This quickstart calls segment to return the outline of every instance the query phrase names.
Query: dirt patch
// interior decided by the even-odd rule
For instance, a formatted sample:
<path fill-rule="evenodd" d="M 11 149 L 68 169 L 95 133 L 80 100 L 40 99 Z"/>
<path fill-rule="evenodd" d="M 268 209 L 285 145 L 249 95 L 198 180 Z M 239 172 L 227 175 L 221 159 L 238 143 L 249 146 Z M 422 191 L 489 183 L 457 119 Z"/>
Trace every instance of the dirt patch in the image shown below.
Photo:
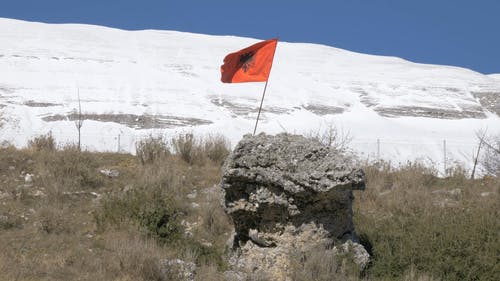
<path fill-rule="evenodd" d="M 81 118 L 84 120 L 90 120 L 104 122 L 112 122 L 121 124 L 136 129 L 144 129 L 169 128 L 204 125 L 212 124 L 212 122 L 208 120 L 187 117 L 183 117 L 164 115 L 147 115 L 119 114 L 82 114 Z M 74 121 L 78 120 L 78 114 L 74 113 L 63 115 L 58 114 L 43 117 L 42 120 L 49 122 L 60 121 Z"/>

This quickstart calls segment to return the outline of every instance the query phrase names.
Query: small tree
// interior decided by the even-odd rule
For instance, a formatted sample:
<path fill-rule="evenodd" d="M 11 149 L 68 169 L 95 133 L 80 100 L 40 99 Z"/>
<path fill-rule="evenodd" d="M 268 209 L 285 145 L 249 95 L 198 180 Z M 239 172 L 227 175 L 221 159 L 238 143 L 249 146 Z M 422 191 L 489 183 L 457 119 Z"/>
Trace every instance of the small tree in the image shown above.
<path fill-rule="evenodd" d="M 481 131 L 476 132 L 476 135 L 479 141 L 477 152 L 474 159 L 473 158 L 474 163 L 473 164 L 473 168 L 471 174 L 471 179 L 474 179 L 475 173 L 479 158 L 480 153 L 482 148 L 485 141 L 486 131 L 481 130 Z"/>
<path fill-rule="evenodd" d="M 481 164 L 484 170 L 487 174 L 495 176 L 500 177 L 500 133 L 499 135 L 487 137 L 484 137 L 483 141 L 484 151 L 482 155 L 482 159 Z"/>
<path fill-rule="evenodd" d="M 81 105 L 79 91 L 79 87 L 77 92 L 78 94 L 78 105 L 77 120 L 75 120 L 75 125 L 77 129 L 78 133 L 78 150 L 81 151 L 81 129 L 83 125 L 83 121 L 81 111 Z"/>

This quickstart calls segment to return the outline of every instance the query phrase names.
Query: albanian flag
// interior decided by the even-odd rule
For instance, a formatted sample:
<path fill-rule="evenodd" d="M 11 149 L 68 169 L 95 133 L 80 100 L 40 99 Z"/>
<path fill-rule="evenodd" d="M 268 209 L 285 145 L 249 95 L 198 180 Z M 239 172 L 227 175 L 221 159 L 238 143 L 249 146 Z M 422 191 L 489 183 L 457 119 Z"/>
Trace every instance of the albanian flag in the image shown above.
<path fill-rule="evenodd" d="M 277 45 L 278 39 L 272 39 L 263 41 L 241 50 L 227 55 L 224 59 L 224 63 L 221 67 L 221 81 L 225 83 L 257 82 L 264 82 L 268 80 L 273 61 L 275 50 Z"/>

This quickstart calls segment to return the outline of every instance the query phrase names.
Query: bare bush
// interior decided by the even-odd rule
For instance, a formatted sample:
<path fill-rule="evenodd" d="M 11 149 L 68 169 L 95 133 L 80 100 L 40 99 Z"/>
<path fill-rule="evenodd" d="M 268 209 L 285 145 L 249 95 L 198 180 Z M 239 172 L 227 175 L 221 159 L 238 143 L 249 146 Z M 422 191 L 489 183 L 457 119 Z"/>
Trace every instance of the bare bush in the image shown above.
<path fill-rule="evenodd" d="M 500 135 L 496 135 L 498 136 L 493 136 L 483 139 L 484 145 L 484 151 L 482 157 L 481 163 L 485 172 L 490 175 L 494 175 L 495 176 L 500 177 Z"/>
<path fill-rule="evenodd" d="M 153 163 L 158 160 L 167 158 L 171 154 L 169 148 L 167 144 L 161 136 L 155 137 L 150 135 L 149 137 L 140 141 L 136 143 L 136 156 L 141 164 L 149 164 Z"/>
<path fill-rule="evenodd" d="M 42 135 L 40 135 L 28 141 L 28 148 L 33 149 L 31 150 L 40 151 L 44 150 L 47 151 L 52 151 L 56 150 L 56 142 L 54 138 L 51 133 L 50 131 L 49 133 Z"/>
<path fill-rule="evenodd" d="M 352 138 L 349 133 L 338 129 L 333 123 L 329 123 L 323 128 L 319 128 L 315 131 L 311 131 L 305 134 L 306 137 L 317 141 L 325 145 L 332 147 L 336 150 L 342 152 L 347 152 L 347 151 L 352 140 Z"/>
<path fill-rule="evenodd" d="M 230 152 L 230 144 L 227 138 L 222 135 L 210 135 L 204 139 L 204 145 L 203 143 L 204 152 L 209 159 L 218 164 L 222 164 Z"/>
<path fill-rule="evenodd" d="M 196 139 L 192 133 L 188 133 L 184 134 L 181 134 L 177 136 L 172 138 L 172 145 L 174 152 L 180 156 L 185 162 L 189 164 L 193 164 L 197 160 L 201 160 L 201 154 L 199 142 Z"/>

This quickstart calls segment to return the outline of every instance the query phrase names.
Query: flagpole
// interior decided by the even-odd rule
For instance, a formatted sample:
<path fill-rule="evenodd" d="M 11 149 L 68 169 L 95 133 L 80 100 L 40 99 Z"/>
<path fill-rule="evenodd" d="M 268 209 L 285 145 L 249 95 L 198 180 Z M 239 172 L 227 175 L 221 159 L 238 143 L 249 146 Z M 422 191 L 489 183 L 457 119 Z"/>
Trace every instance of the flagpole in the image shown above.
<path fill-rule="evenodd" d="M 266 91 L 268 83 L 269 78 L 268 80 L 267 78 L 263 93 L 259 109 L 258 114 L 255 125 L 253 135 L 255 135 L 259 119 L 263 103 L 264 98 Z"/>
<path fill-rule="evenodd" d="M 264 88 L 262 97 L 259 109 L 258 114 L 255 125 L 253 135 L 255 135 L 259 119 L 263 103 L 263 102 L 265 95 L 267 87 L 270 74 L 269 72 L 269 75 L 266 81 L 265 86 Z M 274 56 L 276 51 L 277 45 L 273 52 L 272 60 L 274 61 Z M 279 41 L 279 37 L 276 37 L 277 42 Z M 270 70 L 271 72 L 271 69 Z"/>

